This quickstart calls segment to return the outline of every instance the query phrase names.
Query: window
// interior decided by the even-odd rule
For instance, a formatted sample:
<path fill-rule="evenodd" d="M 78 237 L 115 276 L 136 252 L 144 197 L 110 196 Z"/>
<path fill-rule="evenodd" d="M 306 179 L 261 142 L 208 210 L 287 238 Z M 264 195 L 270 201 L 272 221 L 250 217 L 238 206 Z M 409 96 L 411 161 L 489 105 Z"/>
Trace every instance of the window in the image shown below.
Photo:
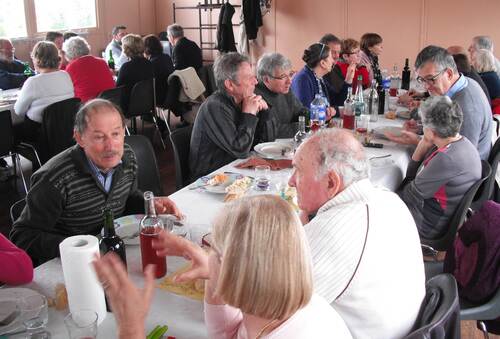
<path fill-rule="evenodd" d="M 19 37 L 23 37 L 27 35 L 26 21 L 25 14 L 24 1 L 16 0 L 0 0 L 0 36 L 5 37 L 9 37 L 14 38 Z"/>
<path fill-rule="evenodd" d="M 37 32 L 45 32 L 53 30 L 63 30 L 83 28 L 96 27 L 96 15 L 95 0 L 68 0 L 55 2 L 52 0 L 34 0 L 37 26 Z"/>
<path fill-rule="evenodd" d="M 97 0 L 66 0 L 62 1 L 44 0 L 0 0 L 0 36 L 5 36 L 11 38 L 16 38 L 30 36 L 34 36 L 38 33 L 43 33 L 54 30 L 61 31 L 75 29 L 93 28 L 97 26 L 96 4 Z"/>

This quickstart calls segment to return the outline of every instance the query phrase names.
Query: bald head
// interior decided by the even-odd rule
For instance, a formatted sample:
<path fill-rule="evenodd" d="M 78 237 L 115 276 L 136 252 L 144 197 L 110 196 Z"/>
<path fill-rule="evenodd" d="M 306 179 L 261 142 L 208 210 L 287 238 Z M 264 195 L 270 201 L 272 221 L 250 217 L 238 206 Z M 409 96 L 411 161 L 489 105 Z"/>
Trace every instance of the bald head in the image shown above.
<path fill-rule="evenodd" d="M 0 60 L 4 61 L 11 62 L 14 60 L 14 52 L 15 50 L 9 38 L 0 38 Z"/>
<path fill-rule="evenodd" d="M 467 55 L 467 51 L 464 47 L 455 45 L 456 46 L 451 46 L 447 48 L 448 53 L 449 53 L 452 55 L 460 54 Z"/>

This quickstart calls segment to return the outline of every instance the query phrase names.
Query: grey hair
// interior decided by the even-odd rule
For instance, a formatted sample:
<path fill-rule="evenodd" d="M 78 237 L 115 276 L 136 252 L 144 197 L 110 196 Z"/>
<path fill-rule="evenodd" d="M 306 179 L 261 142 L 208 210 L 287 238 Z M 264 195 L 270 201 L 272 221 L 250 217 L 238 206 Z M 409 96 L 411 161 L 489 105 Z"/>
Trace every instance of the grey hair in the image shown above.
<path fill-rule="evenodd" d="M 224 54 L 218 57 L 214 63 L 213 67 L 216 84 L 219 90 L 225 91 L 225 80 L 230 80 L 238 84 L 238 80 L 237 76 L 240 65 L 245 62 L 250 63 L 250 62 L 247 56 L 234 52 Z"/>
<path fill-rule="evenodd" d="M 415 62 L 415 69 L 419 69 L 425 64 L 431 62 L 435 64 L 435 66 L 441 69 L 450 68 L 456 75 L 458 72 L 457 67 L 453 58 L 451 54 L 447 52 L 447 50 L 443 48 L 438 46 L 430 45 L 421 50 L 417 56 Z"/>
<path fill-rule="evenodd" d="M 313 138 L 317 139 L 318 151 L 318 171 L 316 174 L 317 178 L 321 177 L 330 171 L 336 172 L 342 179 L 344 186 L 346 187 L 358 181 L 369 177 L 369 164 L 365 152 L 361 143 L 357 140 L 348 132 L 334 128 L 321 131 L 315 134 Z"/>
<path fill-rule="evenodd" d="M 474 67 L 478 73 L 488 72 L 492 71 L 495 72 L 497 71 L 495 63 L 495 58 L 493 54 L 490 50 L 486 49 L 478 49 L 474 54 Z"/>
<path fill-rule="evenodd" d="M 173 38 L 177 38 L 184 37 L 184 31 L 181 25 L 177 24 L 174 23 L 174 24 L 168 26 L 167 29 L 167 33 Z"/>
<path fill-rule="evenodd" d="M 493 42 L 489 36 L 476 36 L 471 40 L 473 40 L 474 46 L 476 50 L 482 49 L 486 49 L 492 52 L 494 47 Z"/>
<path fill-rule="evenodd" d="M 40 41 L 35 44 L 31 53 L 32 58 L 37 67 L 45 69 L 58 69 L 61 59 L 59 55 L 59 51 L 54 43 L 50 41 Z"/>
<path fill-rule="evenodd" d="M 63 43 L 63 50 L 68 60 L 73 60 L 86 55 L 90 54 L 90 46 L 86 40 L 81 37 L 77 36 L 71 38 L 67 40 Z"/>
<path fill-rule="evenodd" d="M 455 137 L 460 130 L 463 120 L 463 113 L 461 108 L 457 103 L 452 101 L 448 96 L 431 96 L 421 104 L 419 111 L 422 121 L 423 127 L 432 129 L 438 137 L 442 138 Z"/>
<path fill-rule="evenodd" d="M 126 26 L 122 25 L 117 25 L 119 26 L 114 26 L 111 33 L 112 33 L 113 36 L 118 34 L 120 30 L 126 30 L 127 28 Z"/>
<path fill-rule="evenodd" d="M 107 100 L 103 99 L 92 99 L 81 106 L 76 115 L 75 120 L 74 126 L 74 130 L 80 134 L 84 133 L 88 126 L 89 115 L 97 111 L 104 109 L 113 110 L 119 113 L 122 121 L 122 126 L 125 127 L 126 120 L 119 107 Z"/>
<path fill-rule="evenodd" d="M 265 77 L 273 76 L 274 71 L 278 69 L 279 70 L 287 70 L 291 68 L 291 63 L 289 59 L 279 53 L 266 53 L 258 60 L 257 67 L 257 77 L 259 81 L 263 82 Z"/>

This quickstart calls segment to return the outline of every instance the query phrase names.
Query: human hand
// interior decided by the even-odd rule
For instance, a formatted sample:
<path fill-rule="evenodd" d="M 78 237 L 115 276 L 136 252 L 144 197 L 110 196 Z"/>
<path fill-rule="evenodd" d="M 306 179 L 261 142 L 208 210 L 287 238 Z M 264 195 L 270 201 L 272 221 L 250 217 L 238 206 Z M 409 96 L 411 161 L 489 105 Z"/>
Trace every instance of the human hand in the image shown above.
<path fill-rule="evenodd" d="M 355 63 L 351 63 L 348 67 L 346 72 L 345 81 L 346 83 L 351 84 L 352 84 L 354 77 L 357 65 Z"/>
<path fill-rule="evenodd" d="M 336 115 L 336 111 L 335 108 L 330 106 L 326 108 L 326 119 L 327 121 L 334 117 Z"/>
<path fill-rule="evenodd" d="M 420 139 L 420 140 L 412 156 L 412 160 L 417 161 L 421 161 L 423 160 L 425 156 L 434 145 L 432 141 L 430 140 L 424 135 L 424 137 Z"/>
<path fill-rule="evenodd" d="M 390 140 L 400 144 L 412 145 L 416 145 L 418 144 L 420 140 L 419 136 L 415 133 L 409 131 L 403 130 L 402 130 L 400 136 L 397 136 L 389 132 L 384 132 L 384 135 Z"/>
<path fill-rule="evenodd" d="M 259 104 L 259 112 L 263 110 L 267 110 L 268 109 L 268 105 L 266 101 L 261 97 Z"/>
<path fill-rule="evenodd" d="M 264 103 L 266 108 L 267 108 L 267 103 L 263 100 L 261 96 L 255 94 L 244 98 L 242 104 L 242 111 L 249 114 L 255 115 L 262 109 L 260 108 L 264 106 Z"/>
<path fill-rule="evenodd" d="M 410 102 L 413 101 L 413 97 L 410 94 L 410 92 L 403 94 L 398 97 L 398 104 L 406 105 Z"/>
<path fill-rule="evenodd" d="M 115 253 L 109 253 L 100 258 L 97 257 L 92 263 L 99 281 L 103 286 L 105 292 L 118 325 L 119 334 L 119 338 L 144 338 L 144 322 L 150 306 L 154 290 L 154 266 L 150 265 L 146 267 L 144 274 L 145 280 L 143 289 L 137 288 L 128 277 L 127 272 L 124 265 Z"/>
<path fill-rule="evenodd" d="M 175 235 L 167 231 L 161 231 L 157 238 L 153 239 L 152 244 L 153 249 L 155 249 L 158 256 L 181 256 L 191 261 L 192 266 L 189 270 L 176 276 L 173 281 L 183 282 L 195 279 L 208 279 L 208 264 L 206 252 L 199 246 L 181 237 Z"/>
<path fill-rule="evenodd" d="M 184 216 L 173 201 L 167 197 L 156 197 L 155 200 L 155 207 L 158 214 L 170 214 L 174 215 L 180 220 L 184 218 Z"/>
<path fill-rule="evenodd" d="M 418 134 L 420 131 L 420 126 L 416 120 L 412 119 L 411 119 L 407 121 L 403 124 L 403 126 L 404 130 Z"/>
<path fill-rule="evenodd" d="M 421 102 L 420 100 L 412 100 L 406 103 L 406 107 L 407 107 L 411 110 L 412 110 L 419 107 Z"/>

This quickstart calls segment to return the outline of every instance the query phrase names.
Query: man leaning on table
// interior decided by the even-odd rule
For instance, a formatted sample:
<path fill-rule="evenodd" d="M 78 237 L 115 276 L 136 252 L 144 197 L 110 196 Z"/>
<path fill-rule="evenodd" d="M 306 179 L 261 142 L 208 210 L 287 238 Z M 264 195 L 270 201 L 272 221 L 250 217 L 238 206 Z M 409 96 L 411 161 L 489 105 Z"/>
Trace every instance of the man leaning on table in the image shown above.
<path fill-rule="evenodd" d="M 259 120 L 255 136 L 254 143 L 266 142 L 273 141 L 278 138 L 292 138 L 297 131 L 298 125 L 298 115 L 304 115 L 308 112 L 301 103 L 290 90 L 292 76 L 291 63 L 286 57 L 278 53 L 267 53 L 260 58 L 257 64 L 257 77 L 259 82 L 255 88 L 255 94 L 262 96 L 269 108 L 263 111 L 259 115 Z"/>
<path fill-rule="evenodd" d="M 25 64 L 14 57 L 15 48 L 14 48 L 10 39 L 0 37 L 0 89 L 4 90 L 21 87 L 25 81 L 26 81 L 27 77 L 24 73 L 25 68 Z"/>
<path fill-rule="evenodd" d="M 424 48 L 417 56 L 415 63 L 415 68 L 418 76 L 417 80 L 423 83 L 431 95 L 445 95 L 449 97 L 461 107 L 463 114 L 463 122 L 460 130 L 460 134 L 468 139 L 477 149 L 482 160 L 487 160 L 491 149 L 492 125 L 492 116 L 491 107 L 486 96 L 479 85 L 476 81 L 463 75 L 458 72 L 454 59 L 444 48 L 430 45 Z M 400 143 L 417 145 L 421 139 L 414 132 L 410 127 L 410 130 L 404 131 L 400 137 L 388 134 L 387 136 L 392 140 Z"/>
<path fill-rule="evenodd" d="M 425 294 L 425 282 L 423 262 L 418 233 L 413 218 L 405 204 L 395 193 L 373 186 L 369 179 L 369 165 L 362 145 L 347 131 L 336 129 L 317 132 L 298 148 L 293 160 L 294 171 L 288 185 L 296 187 L 301 216 L 312 253 L 315 292 L 330 302 L 346 323 L 354 338 L 402 338 L 412 329 Z"/>
<path fill-rule="evenodd" d="M 95 99 L 85 104 L 78 112 L 75 121 L 74 137 L 78 144 L 55 156 L 34 173 L 31 180 L 31 188 L 26 198 L 26 205 L 20 216 L 14 223 L 10 236 L 13 242 L 28 253 L 35 263 L 39 264 L 59 256 L 59 243 L 69 236 L 83 234 L 99 234 L 102 227 L 102 212 L 104 208 L 112 208 L 115 217 L 132 213 L 143 213 L 143 194 L 137 187 L 138 164 L 132 149 L 124 143 L 125 118 L 110 101 Z M 155 202 L 160 213 L 171 213 L 180 216 L 180 212 L 172 201 L 166 197 L 161 197 Z"/>
<path fill-rule="evenodd" d="M 218 90 L 209 97 L 201 106 L 194 124 L 190 145 L 189 162 L 191 178 L 195 179 L 211 172 L 239 158 L 246 158 L 249 154 L 254 140 L 254 136 L 259 118 L 256 116 L 259 112 L 268 108 L 266 103 L 261 96 L 253 94 L 257 82 L 248 58 L 238 53 L 228 53 L 218 58 L 214 64 L 214 74 Z"/>

